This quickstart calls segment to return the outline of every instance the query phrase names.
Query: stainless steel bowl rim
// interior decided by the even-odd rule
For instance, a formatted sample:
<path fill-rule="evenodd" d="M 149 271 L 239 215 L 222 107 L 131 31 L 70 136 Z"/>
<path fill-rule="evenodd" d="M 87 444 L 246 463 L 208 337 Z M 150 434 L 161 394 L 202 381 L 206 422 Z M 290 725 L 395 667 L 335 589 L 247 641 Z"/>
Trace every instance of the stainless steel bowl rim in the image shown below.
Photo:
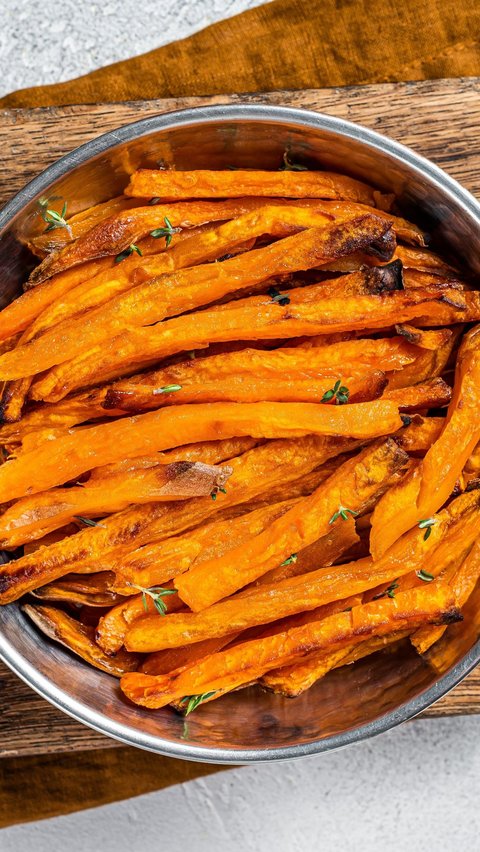
<path fill-rule="evenodd" d="M 354 140 L 408 165 L 412 171 L 425 176 L 440 187 L 445 196 L 458 203 L 480 228 L 480 203 L 454 179 L 428 160 L 405 146 L 376 132 L 343 119 L 307 110 L 263 104 L 240 104 L 205 106 L 148 117 L 102 135 L 88 142 L 59 159 L 21 189 L 0 211 L 0 232 L 4 230 L 24 207 L 57 180 L 93 157 L 117 145 L 160 130 L 197 125 L 208 122 L 225 122 L 236 120 L 253 122 L 288 123 L 309 128 L 326 130 Z M 123 743 L 168 756 L 195 761 L 222 764 L 239 764 L 289 760 L 330 751 L 376 736 L 421 713 L 459 683 L 480 661 L 480 639 L 451 670 L 418 695 L 367 724 L 305 744 L 276 748 L 254 749 L 210 748 L 174 742 L 142 732 L 133 731 L 130 727 L 113 721 L 65 693 L 40 673 L 16 651 L 15 647 L 0 634 L 0 659 L 33 690 L 63 712 L 93 729 Z"/>

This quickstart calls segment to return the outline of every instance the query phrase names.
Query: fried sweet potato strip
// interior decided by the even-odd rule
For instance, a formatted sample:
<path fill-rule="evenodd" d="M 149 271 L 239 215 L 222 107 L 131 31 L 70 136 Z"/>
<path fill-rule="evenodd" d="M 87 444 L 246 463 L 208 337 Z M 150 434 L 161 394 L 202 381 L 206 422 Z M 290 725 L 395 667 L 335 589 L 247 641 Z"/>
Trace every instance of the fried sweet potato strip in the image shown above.
<path fill-rule="evenodd" d="M 396 330 L 398 334 L 412 344 L 423 349 L 432 350 L 437 350 L 448 342 L 452 336 L 452 330 L 447 328 L 435 330 L 426 330 L 405 324 L 396 324 Z"/>
<path fill-rule="evenodd" d="M 147 614 L 155 613 L 158 617 L 162 617 L 156 607 L 154 599 L 147 589 L 143 594 L 135 594 L 113 607 L 104 615 L 100 618 L 95 633 L 95 640 L 99 648 L 103 650 L 107 656 L 116 655 L 123 647 L 124 639 L 130 624 L 134 623 Z M 177 594 L 168 594 L 161 597 L 165 613 L 174 613 L 184 606 Z M 162 590 L 171 590 L 171 584 L 167 584 Z"/>
<path fill-rule="evenodd" d="M 76 534 L 0 567 L 0 604 L 9 603 L 28 591 L 52 581 L 71 571 L 83 573 L 97 573 L 105 564 L 108 569 L 113 558 L 118 554 L 152 541 L 158 541 L 194 527 L 220 511 L 252 501 L 269 494 L 281 484 L 283 489 L 286 483 L 295 481 L 329 459 L 339 455 L 343 450 L 356 448 L 357 443 L 348 439 L 308 436 L 299 439 L 273 441 L 250 450 L 235 458 L 225 455 L 234 470 L 226 496 L 220 492 L 215 502 L 210 497 L 171 503 L 156 503 L 132 507 L 105 520 L 101 526 L 86 528 Z M 286 496 L 277 496 L 278 501 Z"/>
<path fill-rule="evenodd" d="M 314 654 L 309 658 L 295 665 L 272 670 L 266 673 L 260 680 L 260 685 L 267 690 L 291 698 L 296 697 L 308 689 L 331 670 L 354 662 L 379 651 L 405 638 L 410 634 L 407 630 L 372 638 L 350 648 L 343 648 L 333 653 L 324 653 Z M 161 671 L 156 672 L 154 660 L 150 666 L 143 666 L 141 670 L 151 674 L 161 674 L 167 672 Z M 423 628 L 435 630 L 444 628 Z"/>
<path fill-rule="evenodd" d="M 387 209 L 391 206 L 392 196 L 385 195 L 361 182 L 346 176 L 328 172 L 304 171 L 279 171 L 275 172 L 251 170 L 233 171 L 210 171 L 206 170 L 182 171 L 140 169 L 133 173 L 124 194 L 130 197 L 159 197 L 162 201 L 198 198 L 231 198 L 245 196 L 278 196 L 284 198 L 302 198 L 345 199 Z"/>
<path fill-rule="evenodd" d="M 141 207 L 112 216 L 100 222 L 75 241 L 69 243 L 57 252 L 48 256 L 39 266 L 34 269 L 30 277 L 30 285 L 36 285 L 54 275 L 81 264 L 97 259 L 117 255 L 153 230 L 165 227 L 166 216 L 173 228 L 190 229 L 206 223 L 231 219 L 265 205 L 265 199 L 254 199 L 225 199 L 220 202 L 189 202 L 160 207 L 156 206 Z"/>
<path fill-rule="evenodd" d="M 425 457 L 404 479 L 385 494 L 376 507 L 372 520 L 371 551 L 375 558 L 384 553 L 397 538 L 420 521 L 429 518 L 449 497 L 470 455 L 480 438 L 480 422 L 478 416 L 480 377 L 480 327 L 476 326 L 465 335 L 460 348 L 457 363 L 453 396 L 441 435 L 428 451 Z"/>
<path fill-rule="evenodd" d="M 136 655 L 121 650 L 114 660 L 107 656 L 96 643 L 94 637 L 94 629 L 80 623 L 61 610 L 50 606 L 25 604 L 22 609 L 42 632 L 51 639 L 63 645 L 75 654 L 93 666 L 116 677 L 120 677 L 126 672 L 133 671 L 138 668 L 140 658 Z"/>
<path fill-rule="evenodd" d="M 457 326 L 450 338 L 438 348 L 434 350 L 423 349 L 420 347 L 417 348 L 418 355 L 415 361 L 401 369 L 388 374 L 388 390 L 392 391 L 398 388 L 403 388 L 438 377 L 444 372 L 449 362 L 460 335 L 460 328 Z"/>
<path fill-rule="evenodd" d="M 420 409 L 435 408 L 440 408 L 448 405 L 452 397 L 452 389 L 442 378 L 438 377 L 425 382 L 417 384 L 412 386 L 395 389 L 387 388 L 382 397 L 382 398 L 391 400 L 398 404 L 400 410 L 406 412 L 413 412 Z"/>
<path fill-rule="evenodd" d="M 415 415 L 409 427 L 400 431 L 395 438 L 400 447 L 409 453 L 420 453 L 428 450 L 440 435 L 444 425 L 444 421 L 442 417 L 423 417 L 419 415 Z"/>
<path fill-rule="evenodd" d="M 91 575 L 68 575 L 60 580 L 41 587 L 33 592 L 34 597 L 48 601 L 58 601 L 84 605 L 91 607 L 109 607 L 121 602 L 121 597 L 110 589 L 114 575 L 109 572 L 102 572 Z"/>
<path fill-rule="evenodd" d="M 365 449 L 359 455 L 343 463 L 335 474 L 328 478 L 311 496 L 307 497 L 246 544 L 228 553 L 223 558 L 206 560 L 202 565 L 193 567 L 187 574 L 176 578 L 175 585 L 185 603 L 196 612 L 231 594 L 282 563 L 292 552 L 296 553 L 328 533 L 331 522 L 344 522 L 337 512 L 345 506 L 349 513 L 358 514 L 364 509 L 372 497 L 379 494 L 393 473 L 402 468 L 407 460 L 407 456 L 391 438 L 386 441 Z"/>
<path fill-rule="evenodd" d="M 59 249 L 87 233 L 93 226 L 116 214 L 120 214 L 138 207 L 142 204 L 142 200 L 132 199 L 121 195 L 88 208 L 67 218 L 68 228 L 58 228 L 41 234 L 31 239 L 30 243 L 39 251 L 46 254 Z"/>
<path fill-rule="evenodd" d="M 252 536 L 258 535 L 271 523 L 298 503 L 299 498 L 259 507 L 233 518 L 224 518 L 196 528 L 188 533 L 150 544 L 133 551 L 117 561 L 112 567 L 116 572 L 116 579 L 111 588 L 122 593 L 131 594 L 131 582 L 146 587 L 162 584 L 188 570 L 191 566 L 200 564 L 211 558 L 219 558 L 236 547 L 248 542 Z M 336 526 L 318 542 L 295 555 L 285 567 L 273 569 L 261 578 L 262 582 L 273 582 L 335 561 L 358 540 L 353 522 L 347 522 L 340 527 Z"/>
<path fill-rule="evenodd" d="M 289 304 L 282 305 L 267 295 L 251 297 L 195 314 L 172 319 L 151 328 L 134 329 L 90 350 L 87 355 L 81 356 L 52 369 L 34 384 L 33 398 L 48 401 L 57 401 L 78 388 L 114 378 L 122 374 L 150 366 L 160 359 L 184 350 L 207 348 L 211 343 L 235 340 L 263 340 L 322 334 L 345 331 L 384 328 L 400 320 L 410 319 L 434 307 L 438 299 L 443 299 L 445 294 L 432 291 L 395 292 L 378 295 L 325 297 L 322 284 L 288 291 Z"/>
<path fill-rule="evenodd" d="M 298 437 L 308 434 L 366 439 L 394 433 L 402 424 L 396 404 L 389 401 L 375 401 L 342 406 L 321 405 L 313 403 L 218 403 L 178 406 L 85 428 L 58 438 L 43 448 L 24 453 L 0 466 L 0 502 L 36 493 L 76 478 L 93 467 L 128 457 L 140 456 L 146 452 L 160 451 L 192 442 L 239 437 L 246 435 L 256 438 Z"/>
<path fill-rule="evenodd" d="M 449 582 L 454 592 L 459 607 L 462 609 L 470 597 L 480 577 L 480 541 L 476 540 L 468 554 L 458 567 Z M 424 627 L 414 633 L 411 640 L 418 653 L 423 654 L 436 642 L 441 638 L 445 631 L 444 627 Z"/>
<path fill-rule="evenodd" d="M 408 580 L 407 589 L 412 575 L 416 584 L 424 585 L 414 572 L 430 569 L 429 565 L 436 564 L 439 573 L 455 558 L 465 529 L 467 534 L 466 547 L 471 545 L 471 531 L 478 522 L 480 494 L 462 496 L 436 516 L 431 535 L 425 540 L 423 530 L 415 529 L 406 534 L 377 562 L 365 558 L 328 569 L 324 568 L 277 583 L 249 590 L 217 603 L 199 612 L 185 612 L 166 619 L 144 618 L 133 624 L 126 639 L 126 646 L 133 650 L 149 652 L 167 647 L 174 647 L 226 634 L 227 630 L 235 628 L 241 629 L 275 620 L 290 614 L 311 609 L 370 589 L 382 596 L 383 584 L 387 587 L 395 580 L 398 584 Z"/>
<path fill-rule="evenodd" d="M 176 698 L 222 689 L 232 689 L 257 680 L 270 669 L 292 664 L 313 651 L 333 651 L 368 639 L 419 626 L 425 623 L 451 623 L 461 618 L 451 588 L 437 583 L 435 589 L 418 588 L 399 595 L 394 599 L 385 598 L 365 605 L 355 607 L 349 612 L 336 614 L 324 619 L 261 639 L 242 643 L 210 656 L 177 675 L 150 676 L 138 673 L 127 674 L 122 678 L 121 687 L 126 696 L 136 703 L 153 708 L 164 706 Z"/>
<path fill-rule="evenodd" d="M 367 245 L 383 234 L 388 224 L 378 217 L 367 214 L 342 222 L 305 230 L 269 245 L 226 260 L 218 264 L 194 266 L 137 286 L 111 300 L 107 308 L 101 306 L 78 318 L 60 323 L 42 336 L 0 356 L 0 378 L 11 379 L 34 374 L 69 359 L 128 327 L 146 325 L 219 299 L 230 293 L 258 284 L 276 275 L 311 268 L 335 256 L 348 253 L 356 244 Z"/>
<path fill-rule="evenodd" d="M 20 499 L 0 516 L 0 547 L 15 547 L 40 537 L 78 517 L 87 518 L 97 518 L 123 509 L 133 503 L 179 500 L 208 495 L 225 486 L 232 469 L 227 466 L 219 467 L 196 462 L 180 461 L 170 464 L 160 464 L 144 469 L 140 469 L 109 476 L 103 480 L 98 477 L 77 487 L 57 488 Z"/>

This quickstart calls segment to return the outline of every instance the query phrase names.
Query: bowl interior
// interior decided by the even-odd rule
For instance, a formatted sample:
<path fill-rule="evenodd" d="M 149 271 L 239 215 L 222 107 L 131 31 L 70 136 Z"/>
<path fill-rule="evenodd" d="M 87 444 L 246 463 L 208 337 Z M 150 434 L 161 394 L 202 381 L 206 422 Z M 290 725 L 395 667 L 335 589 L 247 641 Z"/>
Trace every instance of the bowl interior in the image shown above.
<path fill-rule="evenodd" d="M 41 637 L 15 604 L 0 609 L 0 656 L 33 687 L 62 709 L 96 728 L 129 743 L 179 757 L 224 762 L 285 758 L 315 753 L 379 732 L 418 712 L 461 679 L 479 660 L 476 608 L 472 605 L 464 623 L 449 627 L 433 667 L 419 658 L 406 642 L 391 653 L 378 654 L 329 674 L 306 694 L 291 701 L 250 688 L 203 706 L 185 721 L 166 708 L 151 714 L 122 700 L 116 680 L 87 666 L 63 649 Z M 0 306 L 18 294 L 32 261 L 20 243 L 21 238 L 41 228 L 38 199 L 58 196 L 68 202 L 69 215 L 122 192 L 130 173 L 140 166 L 175 165 L 178 169 L 241 167 L 278 169 L 285 151 L 306 165 L 350 173 L 398 196 L 402 211 L 424 225 L 441 249 L 459 257 L 470 270 L 480 272 L 480 209 L 472 197 L 430 164 L 394 143 L 349 123 L 316 114 L 287 109 L 237 106 L 208 108 L 151 118 L 111 133 L 68 155 L 27 186 L 0 214 Z"/>

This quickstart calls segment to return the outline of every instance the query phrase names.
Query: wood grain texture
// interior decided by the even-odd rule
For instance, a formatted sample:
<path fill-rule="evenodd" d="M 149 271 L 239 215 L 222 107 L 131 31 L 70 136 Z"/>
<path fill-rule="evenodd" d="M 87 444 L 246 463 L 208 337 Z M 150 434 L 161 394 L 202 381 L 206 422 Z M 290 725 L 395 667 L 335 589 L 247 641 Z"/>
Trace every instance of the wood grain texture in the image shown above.
<path fill-rule="evenodd" d="M 147 116 L 197 105 L 245 102 L 277 104 L 321 111 L 357 122 L 394 138 L 433 160 L 475 194 L 480 197 L 480 155 L 478 151 L 478 128 L 480 124 L 480 80 L 475 78 L 293 92 L 282 91 L 259 94 L 161 100 L 133 103 L 86 105 L 30 110 L 0 111 L 0 205 L 42 169 L 75 147 L 102 133 Z M 115 746 L 115 742 L 78 724 L 46 703 L 0 664 L 0 755 L 7 756 L 65 752 Z M 454 690 L 423 715 L 430 717 L 479 713 L 480 709 L 480 671 L 475 671 Z"/>

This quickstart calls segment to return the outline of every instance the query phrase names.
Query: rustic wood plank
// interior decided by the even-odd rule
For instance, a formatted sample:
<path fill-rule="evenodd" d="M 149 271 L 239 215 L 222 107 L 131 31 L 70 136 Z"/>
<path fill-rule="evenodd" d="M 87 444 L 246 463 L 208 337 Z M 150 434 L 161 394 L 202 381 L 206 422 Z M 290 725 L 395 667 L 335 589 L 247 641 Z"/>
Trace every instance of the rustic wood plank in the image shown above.
<path fill-rule="evenodd" d="M 480 79 L 460 79 L 293 92 L 284 91 L 245 95 L 160 100 L 136 103 L 84 105 L 31 110 L 0 111 L 0 204 L 4 202 L 26 182 L 65 153 L 99 134 L 147 116 L 191 106 L 239 102 L 279 104 L 321 111 L 358 122 L 393 137 L 433 160 L 473 192 L 480 196 L 480 157 L 478 153 L 478 129 L 480 121 Z M 63 752 L 116 746 L 115 742 L 78 724 L 46 703 L 0 664 L 0 755 L 6 756 Z M 430 717 L 478 713 L 480 709 L 480 671 L 475 671 L 452 692 L 423 715 Z"/>

